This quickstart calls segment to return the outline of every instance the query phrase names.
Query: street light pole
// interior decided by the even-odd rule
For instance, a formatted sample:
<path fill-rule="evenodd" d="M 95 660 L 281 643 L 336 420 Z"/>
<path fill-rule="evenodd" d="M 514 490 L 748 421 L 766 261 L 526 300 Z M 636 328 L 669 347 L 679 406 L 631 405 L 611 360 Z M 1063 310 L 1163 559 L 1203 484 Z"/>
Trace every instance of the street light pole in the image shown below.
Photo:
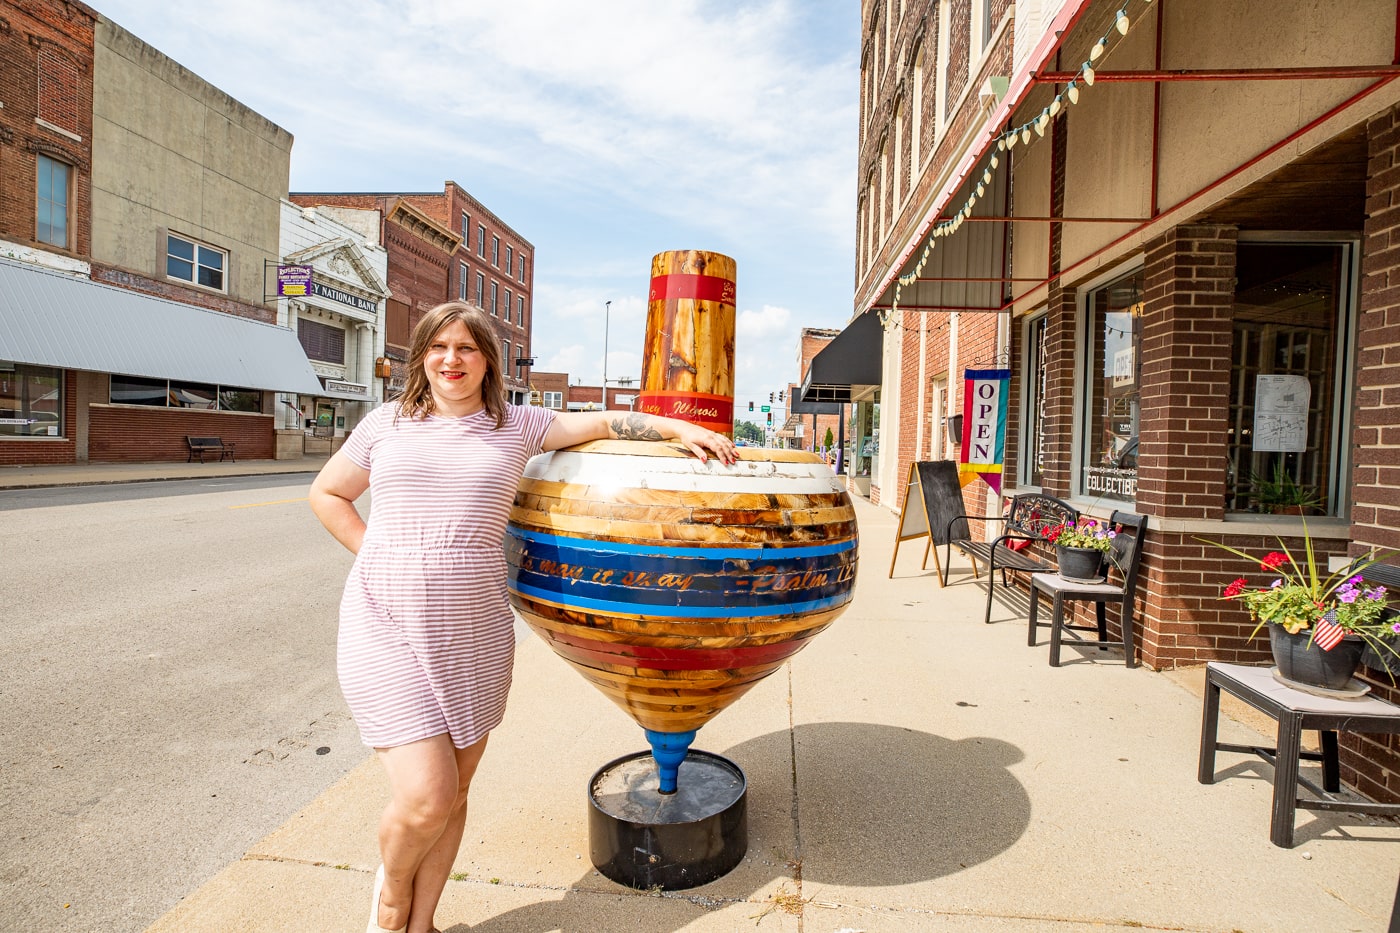
<path fill-rule="evenodd" d="M 607 368 L 608 346 L 608 335 L 611 299 L 605 302 L 605 329 L 604 348 L 602 372 L 603 372 L 602 385 L 602 406 L 605 411 L 608 409 L 607 398 Z"/>

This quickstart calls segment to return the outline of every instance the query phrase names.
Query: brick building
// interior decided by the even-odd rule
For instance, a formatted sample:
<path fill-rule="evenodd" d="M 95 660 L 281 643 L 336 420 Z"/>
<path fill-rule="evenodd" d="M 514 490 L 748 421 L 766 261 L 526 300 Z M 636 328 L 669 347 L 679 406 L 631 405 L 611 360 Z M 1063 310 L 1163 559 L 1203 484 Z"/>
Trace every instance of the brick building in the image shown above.
<path fill-rule="evenodd" d="M 1264 17 L 1246 0 L 1188 3 L 1106 0 L 864 0 L 855 315 L 837 343 L 874 319 L 880 327 L 869 343 L 883 364 L 875 386 L 848 379 L 880 430 L 869 497 L 898 510 L 910 461 L 957 453 L 946 434 L 946 417 L 962 412 L 966 369 L 1009 369 L 1004 493 L 1044 489 L 1099 517 L 1119 507 L 1149 516 L 1138 617 L 1141 660 L 1157 669 L 1212 660 L 1263 662 L 1269 654 L 1243 609 L 1217 597 L 1241 571 L 1202 538 L 1261 554 L 1278 536 L 1300 547 L 1303 524 L 1324 554 L 1341 556 L 1400 546 L 1400 426 L 1392 403 L 1400 394 L 1400 303 L 1393 286 L 1400 127 L 1396 4 L 1371 0 L 1343 6 L 1283 0 Z M 1400 800 L 1398 747 L 1353 736 L 1343 741 L 1342 780 L 1373 798 Z M 1310 516 L 1272 514 L 1262 478 L 1282 475 L 1315 495 Z M 996 511 L 1000 500 L 979 482 L 963 490 L 970 513 Z M 1383 673 L 1365 675 L 1380 696 L 1400 698 Z"/>
<path fill-rule="evenodd" d="M 263 268 L 277 256 L 277 203 L 286 188 L 291 136 L 83 4 L 61 0 L 0 0 L 0 313 L 0 463 L 17 464 L 185 459 L 185 436 L 221 436 L 246 457 L 274 456 L 274 389 L 301 391 L 317 383 L 291 332 L 272 326 L 273 313 L 263 302 Z M 209 148 L 201 126 L 218 124 L 227 145 Z"/>
<path fill-rule="evenodd" d="M 304 206 L 332 206 L 379 210 L 385 219 L 383 242 L 390 254 L 389 287 L 391 291 L 388 354 L 395 362 L 395 386 L 400 385 L 398 371 L 407 356 L 408 334 L 423 312 L 448 299 L 464 300 L 485 308 L 495 319 L 510 402 L 524 405 L 529 399 L 534 252 L 534 246 L 452 180 L 445 182 L 443 193 L 292 193 L 291 200 Z"/>

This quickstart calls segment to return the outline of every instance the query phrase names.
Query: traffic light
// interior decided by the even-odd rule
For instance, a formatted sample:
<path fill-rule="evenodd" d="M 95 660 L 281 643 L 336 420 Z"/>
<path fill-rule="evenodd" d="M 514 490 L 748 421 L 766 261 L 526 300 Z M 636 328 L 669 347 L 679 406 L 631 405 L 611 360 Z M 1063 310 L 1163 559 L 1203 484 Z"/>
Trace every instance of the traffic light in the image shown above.
<path fill-rule="evenodd" d="M 770 391 L 770 404 L 774 402 L 775 398 L 774 397 L 774 393 Z"/>
<path fill-rule="evenodd" d="M 784 400 L 784 392 L 780 390 L 777 394 L 777 400 L 781 402 Z"/>
<path fill-rule="evenodd" d="M 773 416 L 770 411 L 767 415 L 767 421 L 768 425 L 771 425 L 773 421 Z"/>
<path fill-rule="evenodd" d="M 754 402 L 750 401 L 748 404 L 748 409 L 750 412 L 754 411 Z"/>

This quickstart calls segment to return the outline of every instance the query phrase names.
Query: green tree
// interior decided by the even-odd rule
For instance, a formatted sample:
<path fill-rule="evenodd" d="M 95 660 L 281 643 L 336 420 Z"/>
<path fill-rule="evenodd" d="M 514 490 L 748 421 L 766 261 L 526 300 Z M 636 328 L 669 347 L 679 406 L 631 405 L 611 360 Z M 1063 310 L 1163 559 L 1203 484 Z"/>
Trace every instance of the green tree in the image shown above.
<path fill-rule="evenodd" d="M 764 437 L 764 432 L 758 425 L 745 421 L 736 421 L 734 428 L 734 436 L 736 441 L 740 440 L 757 445 L 762 445 Z"/>
<path fill-rule="evenodd" d="M 823 446 L 829 449 L 833 446 L 834 442 L 833 432 L 829 426 L 826 430 L 823 441 Z"/>

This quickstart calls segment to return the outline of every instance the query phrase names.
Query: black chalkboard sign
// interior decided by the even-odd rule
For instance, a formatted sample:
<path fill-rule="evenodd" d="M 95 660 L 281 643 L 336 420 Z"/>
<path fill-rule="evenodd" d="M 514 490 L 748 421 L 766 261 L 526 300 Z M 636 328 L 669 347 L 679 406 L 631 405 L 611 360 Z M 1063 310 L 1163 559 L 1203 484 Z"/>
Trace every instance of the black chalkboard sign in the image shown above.
<path fill-rule="evenodd" d="M 936 548 L 948 542 L 950 524 L 965 515 L 957 465 L 953 460 L 911 462 L 889 575 L 892 576 L 900 542 L 921 537 L 928 538 L 921 568 L 926 569 L 929 552 L 933 553 L 940 580 L 942 576 L 941 564 Z M 952 525 L 952 537 L 967 537 L 966 522 Z"/>

